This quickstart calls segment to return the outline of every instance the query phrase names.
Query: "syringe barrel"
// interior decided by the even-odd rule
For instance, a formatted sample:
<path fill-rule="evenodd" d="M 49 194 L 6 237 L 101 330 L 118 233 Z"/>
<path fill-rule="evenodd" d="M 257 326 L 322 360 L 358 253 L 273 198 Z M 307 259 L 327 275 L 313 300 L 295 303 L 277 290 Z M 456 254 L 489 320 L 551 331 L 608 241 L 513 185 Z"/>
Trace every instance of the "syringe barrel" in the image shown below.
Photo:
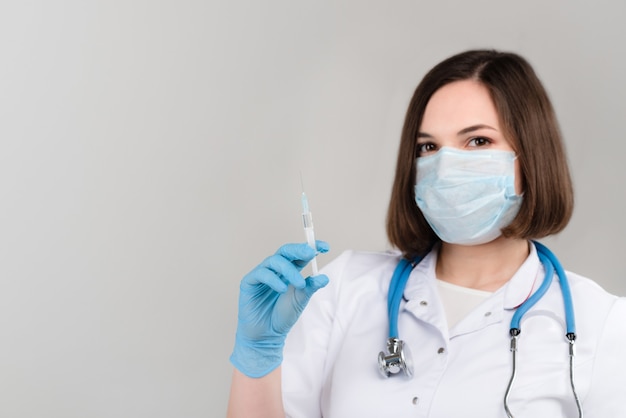
<path fill-rule="evenodd" d="M 316 245 L 315 241 L 313 228 L 305 228 L 305 232 L 308 245 L 312 248 L 317 251 Z"/>

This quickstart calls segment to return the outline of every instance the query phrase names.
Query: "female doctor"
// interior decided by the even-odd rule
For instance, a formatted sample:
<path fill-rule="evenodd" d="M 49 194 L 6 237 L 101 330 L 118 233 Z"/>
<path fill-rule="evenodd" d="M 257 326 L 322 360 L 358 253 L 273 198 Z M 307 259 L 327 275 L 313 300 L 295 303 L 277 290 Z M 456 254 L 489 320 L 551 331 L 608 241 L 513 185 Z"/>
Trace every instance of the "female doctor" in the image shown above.
<path fill-rule="evenodd" d="M 626 300 L 609 294 L 592 281 L 572 273 L 563 273 L 549 251 L 535 240 L 563 230 L 573 210 L 572 187 L 561 138 L 550 100 L 530 65 L 516 54 L 482 50 L 460 53 L 436 65 L 419 84 L 410 103 L 404 124 L 387 222 L 388 239 L 399 251 L 395 253 L 346 252 L 328 265 L 319 276 L 303 278 L 299 272 L 316 254 L 307 244 L 286 244 L 244 277 L 240 285 L 239 320 L 231 362 L 235 365 L 229 404 L 229 417 L 482 417 L 626 417 L 626 362 L 621 354 L 626 347 Z M 317 251 L 326 253 L 329 245 L 318 240 Z"/>

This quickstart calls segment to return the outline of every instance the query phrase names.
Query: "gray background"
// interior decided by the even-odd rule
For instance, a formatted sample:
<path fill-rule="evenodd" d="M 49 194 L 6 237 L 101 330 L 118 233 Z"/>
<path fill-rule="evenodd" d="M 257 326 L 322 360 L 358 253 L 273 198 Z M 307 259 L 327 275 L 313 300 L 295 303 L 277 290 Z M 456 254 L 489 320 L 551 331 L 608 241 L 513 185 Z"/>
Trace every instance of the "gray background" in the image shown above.
<path fill-rule="evenodd" d="M 611 292 L 626 295 L 624 171 L 624 136 L 626 53 L 626 7 L 622 1 L 326 1 L 174 1 L 158 0 L 26 1 L 2 1 L 0 8 L 0 193 L 0 417 L 215 417 L 224 415 L 231 371 L 228 361 L 236 324 L 236 303 L 239 278 L 283 242 L 304 240 L 300 217 L 300 171 L 312 206 L 317 236 L 330 242 L 333 252 L 319 259 L 323 265 L 345 249 L 387 250 L 384 222 L 403 114 L 413 90 L 427 69 L 445 57 L 468 48 L 492 47 L 519 52 L 532 62 L 551 95 L 561 123 L 576 184 L 577 206 L 568 230 L 547 242 L 569 269 L 595 279 Z"/>

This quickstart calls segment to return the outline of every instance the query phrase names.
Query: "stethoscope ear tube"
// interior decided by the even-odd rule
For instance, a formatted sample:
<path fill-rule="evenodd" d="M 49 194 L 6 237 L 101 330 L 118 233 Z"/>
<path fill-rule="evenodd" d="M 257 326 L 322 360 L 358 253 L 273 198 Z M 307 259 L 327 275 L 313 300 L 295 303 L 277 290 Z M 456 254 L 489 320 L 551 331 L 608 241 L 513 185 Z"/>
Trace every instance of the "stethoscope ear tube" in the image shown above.
<path fill-rule="evenodd" d="M 504 407 L 508 418 L 514 418 L 508 406 L 508 399 L 512 389 L 516 374 L 516 356 L 518 344 L 518 338 L 521 332 L 520 323 L 523 315 L 543 297 L 552 283 L 555 272 L 558 278 L 562 294 L 564 305 L 566 324 L 566 335 L 569 345 L 569 375 L 571 387 L 574 398 L 579 414 L 579 418 L 583 418 L 583 410 L 574 384 L 573 369 L 574 346 L 576 338 L 576 331 L 572 297 L 565 271 L 557 258 L 549 249 L 539 242 L 532 241 L 536 248 L 538 256 L 545 270 L 545 277 L 539 289 L 515 311 L 510 325 L 512 364 L 512 371 L 509 383 L 505 392 L 504 401 Z"/>

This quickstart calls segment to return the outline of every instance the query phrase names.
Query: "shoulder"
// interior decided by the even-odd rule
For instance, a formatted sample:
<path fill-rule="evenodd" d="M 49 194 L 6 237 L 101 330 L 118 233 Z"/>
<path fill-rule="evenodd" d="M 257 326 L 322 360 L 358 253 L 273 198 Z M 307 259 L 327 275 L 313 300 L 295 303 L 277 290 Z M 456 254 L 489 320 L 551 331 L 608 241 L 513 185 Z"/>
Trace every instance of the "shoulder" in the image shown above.
<path fill-rule="evenodd" d="M 401 257 L 400 252 L 370 252 L 347 250 L 321 269 L 321 273 L 326 274 L 329 279 L 329 285 L 323 291 L 324 298 L 341 299 L 341 295 L 353 299 L 358 295 L 370 292 L 382 293 L 386 294 L 387 288 L 393 272 Z"/>
<path fill-rule="evenodd" d="M 596 282 L 586 277 L 568 271 L 566 273 L 573 298 L 580 303 L 587 305 L 596 310 L 602 305 L 606 308 L 609 308 L 612 304 L 620 299 L 619 297 L 608 292 L 604 289 Z"/>
<path fill-rule="evenodd" d="M 332 276 L 350 278 L 367 275 L 377 271 L 395 267 L 402 255 L 397 252 L 369 252 L 348 250 L 344 252 L 330 263 L 323 268 L 323 273 Z"/>
<path fill-rule="evenodd" d="M 623 348 L 626 344 L 626 298 L 613 295 L 607 292 L 600 286 L 591 280 L 573 274 L 570 279 L 577 325 L 577 352 L 580 374 L 588 369 L 588 393 L 585 400 L 586 415 L 601 416 L 620 416 L 623 411 L 622 401 L 626 393 L 626 362 L 623 358 Z M 586 359 L 592 360 L 585 364 Z"/>
<path fill-rule="evenodd" d="M 594 335 L 598 338 L 603 339 L 608 337 L 613 338 L 618 336 L 622 342 L 626 343 L 626 324 L 622 320 L 626 315 L 626 298 L 617 296 L 608 292 L 593 280 L 571 272 L 567 272 L 567 275 L 572 296 L 576 318 L 580 334 Z"/>

